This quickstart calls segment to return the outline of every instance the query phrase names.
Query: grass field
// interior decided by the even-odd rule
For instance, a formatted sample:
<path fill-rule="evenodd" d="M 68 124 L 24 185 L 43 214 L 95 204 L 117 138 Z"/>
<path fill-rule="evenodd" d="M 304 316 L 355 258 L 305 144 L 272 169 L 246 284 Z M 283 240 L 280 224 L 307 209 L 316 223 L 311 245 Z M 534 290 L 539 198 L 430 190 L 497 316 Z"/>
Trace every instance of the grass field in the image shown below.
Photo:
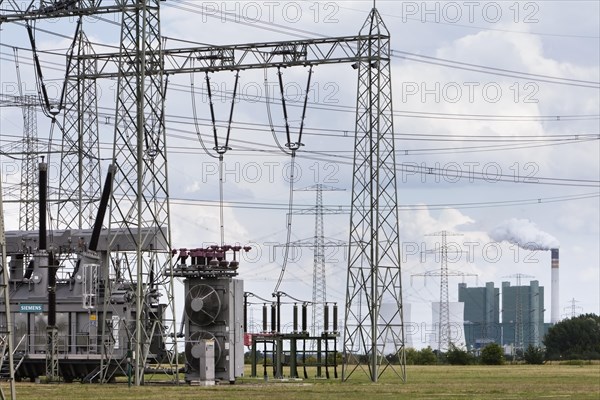
<path fill-rule="evenodd" d="M 78 384 L 48 384 L 17 383 L 17 399 L 109 400 L 114 399 L 170 400 L 187 399 L 256 399 L 283 400 L 342 399 L 346 400 L 397 399 L 565 399 L 600 400 L 600 365 L 550 365 L 532 366 L 528 365 L 478 366 L 407 366 L 408 379 L 404 384 L 391 374 L 385 374 L 378 384 L 372 384 L 362 372 L 356 371 L 348 382 L 342 383 L 338 380 L 327 380 L 308 379 L 296 382 L 278 382 L 271 380 L 266 382 L 262 379 L 242 378 L 234 385 L 203 387 L 151 385 L 128 388 L 126 383 L 104 385 Z M 8 395 L 7 383 L 2 383 L 3 392 Z"/>

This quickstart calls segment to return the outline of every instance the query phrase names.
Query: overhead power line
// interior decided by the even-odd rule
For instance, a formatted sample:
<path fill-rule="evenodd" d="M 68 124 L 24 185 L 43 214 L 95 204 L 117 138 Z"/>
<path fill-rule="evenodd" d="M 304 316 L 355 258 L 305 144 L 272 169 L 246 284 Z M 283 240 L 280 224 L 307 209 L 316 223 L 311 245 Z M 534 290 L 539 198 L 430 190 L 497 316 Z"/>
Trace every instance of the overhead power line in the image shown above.
<path fill-rule="evenodd" d="M 502 200 L 486 202 L 469 202 L 409 204 L 399 204 L 397 208 L 401 211 L 436 210 L 441 210 L 450 208 L 457 209 L 486 208 L 492 208 L 512 206 L 531 205 L 538 205 L 551 203 L 575 201 L 596 198 L 600 198 L 600 192 L 591 192 L 565 196 L 560 196 L 533 198 L 512 200 Z M 227 201 L 224 206 L 228 208 L 247 209 L 288 211 L 288 203 L 263 202 L 251 201 L 253 202 L 233 201 Z M 174 204 L 209 207 L 219 207 L 219 200 L 183 198 L 175 197 L 172 200 Z M 350 212 L 350 205 L 328 204 L 323 206 L 324 209 L 332 209 L 339 210 L 341 214 Z M 310 204 L 295 204 L 294 209 L 302 210 L 306 207 L 310 207 Z"/>

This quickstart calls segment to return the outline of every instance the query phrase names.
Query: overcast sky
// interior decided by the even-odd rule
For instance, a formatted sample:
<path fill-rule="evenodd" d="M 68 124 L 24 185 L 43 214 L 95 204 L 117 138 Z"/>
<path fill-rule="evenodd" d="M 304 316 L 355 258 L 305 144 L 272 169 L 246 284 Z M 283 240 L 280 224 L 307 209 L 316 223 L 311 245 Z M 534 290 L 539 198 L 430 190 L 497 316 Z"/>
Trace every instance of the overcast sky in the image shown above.
<path fill-rule="evenodd" d="M 519 273 L 533 276 L 545 289 L 545 321 L 550 321 L 550 252 L 524 250 L 506 242 L 498 244 L 489 237 L 492 230 L 507 221 L 535 227 L 560 243 L 560 314 L 571 314 L 571 299 L 575 299 L 578 312 L 600 313 L 599 187 L 600 131 L 600 11 L 598 1 L 476 2 L 424 2 L 377 1 L 377 6 L 391 34 L 394 123 L 398 163 L 405 163 L 405 172 L 398 174 L 398 190 L 404 302 L 412 304 L 412 321 L 430 320 L 431 302 L 439 300 L 439 280 L 411 277 L 440 267 L 434 255 L 421 256 L 420 252 L 434 249 L 439 238 L 424 235 L 445 230 L 462 235 L 450 238 L 464 254 L 454 256 L 449 265 L 452 272 L 478 275 L 463 279 L 470 286 L 516 280 L 507 277 Z M 224 187 L 226 242 L 250 243 L 255 247 L 239 270 L 247 291 L 269 298 L 279 276 L 283 259 L 283 248 L 272 245 L 286 242 L 286 215 L 289 198 L 289 157 L 278 149 L 269 127 L 269 109 L 279 141 L 284 141 L 283 113 L 278 101 L 265 102 L 264 71 L 242 72 L 231 134 L 231 151 L 224 156 L 227 170 Z M 213 2 L 168 0 L 162 3 L 162 32 L 168 47 L 259 42 L 357 34 L 373 5 L 366 1 L 241 1 Z M 211 147 L 210 115 L 203 74 L 170 76 L 166 104 L 173 247 L 199 247 L 208 242 L 219 242 L 219 189 L 216 160 L 205 153 L 197 138 L 197 129 Z M 347 64 L 315 67 L 305 124 L 304 146 L 298 153 L 296 190 L 320 183 L 346 190 L 324 193 L 324 203 L 331 208 L 350 204 L 357 73 Z M 18 46 L 25 91 L 35 93 L 30 47 L 23 26 L 4 24 L 0 36 L 2 93 L 14 94 L 15 70 L 12 46 Z M 312 251 L 302 247 L 302 255 L 290 260 L 280 290 L 309 301 L 312 295 Z M 73 21 L 38 21 L 36 37 L 39 48 L 64 55 L 76 25 Z M 327 250 L 327 300 L 343 304 L 346 287 L 346 258 L 344 248 Z M 308 70 L 300 67 L 283 70 L 291 126 L 298 131 Z M 119 17 L 106 15 L 101 21 L 86 20 L 84 28 L 98 53 L 109 52 L 119 41 Z M 223 72 L 210 75 L 217 88 L 214 101 L 217 120 L 227 121 L 231 98 L 221 93 L 233 91 L 234 73 Z M 23 129 L 20 109 L 1 108 L 1 146 L 18 139 Z M 62 84 L 64 57 L 41 53 L 44 72 L 52 96 Z M 349 214 L 325 216 L 325 236 L 348 240 Z M 293 216 L 291 240 L 313 239 L 314 216 Z M 114 115 L 114 81 L 99 81 L 101 115 Z M 113 128 L 102 116 L 100 130 L 104 167 L 111 154 Z M 3 184 L 17 183 L 18 163 L 2 156 Z M 315 192 L 294 192 L 294 208 L 314 206 Z M 16 229 L 18 213 L 14 206 L 6 205 L 7 229 Z M 276 70 L 267 73 L 271 97 L 279 97 Z M 39 137 L 49 137 L 48 120 L 39 112 Z M 422 175 L 412 171 L 418 166 L 436 167 L 442 174 Z M 459 277 L 450 277 L 450 300 L 457 301 Z M 194 121 L 190 89 L 192 80 L 196 89 Z"/>

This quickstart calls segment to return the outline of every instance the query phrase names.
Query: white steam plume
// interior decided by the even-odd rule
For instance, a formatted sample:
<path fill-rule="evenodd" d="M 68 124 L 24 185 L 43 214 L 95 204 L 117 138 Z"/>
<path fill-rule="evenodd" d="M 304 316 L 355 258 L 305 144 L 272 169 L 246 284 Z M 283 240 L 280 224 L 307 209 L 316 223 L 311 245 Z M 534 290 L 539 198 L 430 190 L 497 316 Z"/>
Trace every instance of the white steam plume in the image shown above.
<path fill-rule="evenodd" d="M 510 243 L 515 244 L 522 248 L 532 250 L 548 250 L 559 247 L 559 243 L 557 239 L 551 235 L 539 229 L 536 224 L 529 220 L 512 218 L 503 222 L 491 230 L 489 236 L 494 240 L 498 242 L 506 241 Z"/>

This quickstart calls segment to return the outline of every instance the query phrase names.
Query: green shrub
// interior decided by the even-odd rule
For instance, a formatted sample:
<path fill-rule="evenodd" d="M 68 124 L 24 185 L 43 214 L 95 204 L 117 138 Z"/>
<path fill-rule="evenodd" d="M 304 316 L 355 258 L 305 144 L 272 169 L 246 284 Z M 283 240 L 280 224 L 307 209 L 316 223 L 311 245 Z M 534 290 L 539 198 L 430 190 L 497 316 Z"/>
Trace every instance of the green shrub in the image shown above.
<path fill-rule="evenodd" d="M 406 362 L 407 365 L 416 365 L 418 362 L 418 358 L 419 354 L 418 350 L 417 350 L 413 348 L 407 348 L 405 352 Z"/>
<path fill-rule="evenodd" d="M 448 363 L 452 365 L 470 365 L 473 361 L 473 356 L 466 351 L 456 347 L 454 344 L 450 344 L 450 346 L 445 356 Z"/>
<path fill-rule="evenodd" d="M 437 364 L 437 358 L 430 346 L 421 350 L 417 350 L 413 348 L 407 348 L 405 352 L 406 362 L 407 365 L 433 365 Z"/>
<path fill-rule="evenodd" d="M 482 364 L 487 365 L 500 365 L 504 364 L 504 354 L 503 350 L 501 346 L 495 343 L 491 343 L 482 348 L 480 360 Z"/>
<path fill-rule="evenodd" d="M 419 365 L 433 365 L 437 364 L 437 359 L 436 355 L 431 348 L 432 347 L 427 346 L 429 347 L 423 349 L 419 351 L 418 362 Z"/>
<path fill-rule="evenodd" d="M 524 359 L 527 364 L 543 364 L 545 357 L 544 350 L 539 347 L 535 347 L 530 344 L 525 352 L 523 356 Z"/>

